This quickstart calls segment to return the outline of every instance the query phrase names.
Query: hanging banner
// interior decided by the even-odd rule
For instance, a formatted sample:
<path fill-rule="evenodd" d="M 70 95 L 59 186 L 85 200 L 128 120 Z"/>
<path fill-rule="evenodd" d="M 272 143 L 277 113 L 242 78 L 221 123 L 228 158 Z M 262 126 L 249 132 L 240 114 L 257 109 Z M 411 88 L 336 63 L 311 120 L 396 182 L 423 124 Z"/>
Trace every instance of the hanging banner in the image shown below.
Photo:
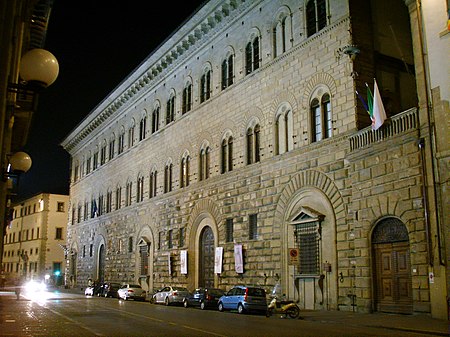
<path fill-rule="evenodd" d="M 235 245 L 234 248 L 235 265 L 235 269 L 236 273 L 243 273 L 243 260 L 242 249 L 242 245 Z"/>
<path fill-rule="evenodd" d="M 223 252 L 223 247 L 216 247 L 215 252 L 215 260 L 214 269 L 214 273 L 219 274 L 223 273 L 222 272 L 222 268 Z"/>
<path fill-rule="evenodd" d="M 180 253 L 180 258 L 181 270 L 181 274 L 187 274 L 187 250 L 181 250 Z"/>

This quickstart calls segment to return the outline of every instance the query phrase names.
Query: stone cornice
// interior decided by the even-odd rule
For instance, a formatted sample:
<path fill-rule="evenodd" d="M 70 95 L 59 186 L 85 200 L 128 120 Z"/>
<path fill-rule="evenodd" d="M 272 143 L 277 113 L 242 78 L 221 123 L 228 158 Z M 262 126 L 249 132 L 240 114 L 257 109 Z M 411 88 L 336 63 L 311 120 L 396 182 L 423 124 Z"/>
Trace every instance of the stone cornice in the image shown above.
<path fill-rule="evenodd" d="M 250 7 L 257 5 L 259 1 L 246 2 L 241 0 L 211 0 L 204 5 L 195 13 L 176 31 L 170 36 L 151 54 L 88 115 L 60 144 L 66 151 L 70 152 L 84 139 L 106 121 L 109 117 L 128 104 L 139 94 L 148 90 L 163 78 L 174 66 L 187 58 L 200 47 L 204 41 L 212 32 L 216 31 L 230 20 L 235 18 L 236 14 L 241 13 Z"/>

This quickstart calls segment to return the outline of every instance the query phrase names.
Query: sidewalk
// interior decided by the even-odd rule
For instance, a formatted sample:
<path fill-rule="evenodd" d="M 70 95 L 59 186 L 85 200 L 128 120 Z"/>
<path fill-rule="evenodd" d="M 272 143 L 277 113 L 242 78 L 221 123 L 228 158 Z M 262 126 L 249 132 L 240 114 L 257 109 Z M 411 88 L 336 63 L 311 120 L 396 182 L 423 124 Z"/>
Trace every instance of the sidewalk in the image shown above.
<path fill-rule="evenodd" d="M 376 327 L 381 327 L 393 330 L 393 334 L 397 331 L 420 333 L 426 336 L 450 336 L 450 321 L 446 320 L 433 319 L 428 314 L 415 314 L 409 315 L 378 313 L 365 313 L 338 311 L 303 311 L 301 315 L 303 319 L 313 321 L 330 324 L 337 323 L 355 326 Z"/>

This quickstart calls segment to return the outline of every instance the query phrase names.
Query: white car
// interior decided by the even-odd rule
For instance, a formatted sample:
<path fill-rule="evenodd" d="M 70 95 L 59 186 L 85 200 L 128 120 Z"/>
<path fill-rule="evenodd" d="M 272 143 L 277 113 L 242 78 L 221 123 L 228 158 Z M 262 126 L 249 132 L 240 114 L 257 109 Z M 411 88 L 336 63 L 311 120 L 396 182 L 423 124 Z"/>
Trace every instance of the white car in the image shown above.
<path fill-rule="evenodd" d="M 126 300 L 130 299 L 144 301 L 146 300 L 146 292 L 140 285 L 136 284 L 124 284 L 119 288 L 117 292 L 119 301 L 121 299 Z"/>

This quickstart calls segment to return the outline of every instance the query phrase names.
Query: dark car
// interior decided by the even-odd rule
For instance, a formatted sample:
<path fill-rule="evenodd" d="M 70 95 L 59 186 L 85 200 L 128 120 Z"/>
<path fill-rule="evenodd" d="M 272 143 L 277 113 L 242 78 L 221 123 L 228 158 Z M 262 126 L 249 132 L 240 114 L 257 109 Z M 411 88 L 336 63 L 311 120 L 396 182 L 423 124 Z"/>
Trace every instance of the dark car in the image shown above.
<path fill-rule="evenodd" d="M 99 296 L 115 298 L 119 297 L 117 292 L 120 287 L 121 287 L 121 283 L 115 282 L 105 282 L 102 287 L 101 292 L 100 290 Z"/>
<path fill-rule="evenodd" d="M 240 314 L 251 311 L 264 312 L 264 314 L 267 310 L 267 304 L 266 293 L 264 289 L 259 287 L 245 286 L 235 286 L 226 293 L 219 299 L 218 306 L 219 311 L 230 310 L 237 310 Z"/>
<path fill-rule="evenodd" d="M 220 297 L 224 295 L 225 292 L 223 290 L 214 288 L 198 288 L 191 294 L 183 300 L 183 304 L 186 308 L 190 306 L 200 307 L 203 310 L 207 308 L 213 308 L 217 309 L 218 305 L 218 301 Z"/>
<path fill-rule="evenodd" d="M 85 295 L 88 296 L 100 296 L 100 294 L 102 291 L 103 287 L 103 283 L 93 283 L 93 284 L 85 288 Z"/>

